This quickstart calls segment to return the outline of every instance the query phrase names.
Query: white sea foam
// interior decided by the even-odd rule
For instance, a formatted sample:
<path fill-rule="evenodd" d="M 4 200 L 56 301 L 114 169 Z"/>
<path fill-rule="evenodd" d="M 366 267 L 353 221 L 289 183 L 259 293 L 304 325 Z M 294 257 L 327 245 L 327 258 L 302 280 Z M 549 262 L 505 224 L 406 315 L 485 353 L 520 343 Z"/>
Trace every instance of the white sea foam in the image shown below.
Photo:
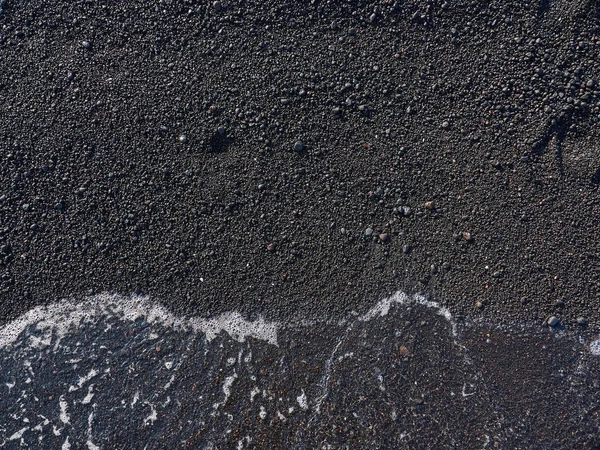
<path fill-rule="evenodd" d="M 589 349 L 590 353 L 596 356 L 600 356 L 600 338 L 596 340 L 591 342 L 589 345 Z"/>
<path fill-rule="evenodd" d="M 308 402 L 307 397 L 303 389 L 302 388 L 301 393 L 296 399 L 298 403 L 303 410 L 307 410 L 308 408 Z"/>
<path fill-rule="evenodd" d="M 59 400 L 60 414 L 60 421 L 64 424 L 69 424 L 70 422 L 70 418 L 68 414 L 68 403 L 65 401 L 64 396 L 61 396 Z"/>
<path fill-rule="evenodd" d="M 422 295 L 416 295 L 410 296 L 402 292 L 397 292 L 397 293 L 380 301 L 363 315 L 359 317 L 359 321 L 369 321 L 375 318 L 388 315 L 392 306 L 396 305 L 401 306 L 420 305 L 435 310 L 437 314 L 445 318 L 451 325 L 453 335 L 457 337 L 457 327 L 450 311 L 436 302 L 428 300 Z"/>
<path fill-rule="evenodd" d="M 173 329 L 205 334 L 207 340 L 212 340 L 223 331 L 241 343 L 249 337 L 263 340 L 277 346 L 277 338 L 278 324 L 269 322 L 260 317 L 254 322 L 245 320 L 239 312 L 229 312 L 215 318 L 207 318 L 194 317 L 188 318 L 176 316 L 160 305 L 152 302 L 146 296 L 123 296 L 116 294 L 101 294 L 78 301 L 73 299 L 65 300 L 45 306 L 36 307 L 13 321 L 0 328 L 0 348 L 10 347 L 29 326 L 36 326 L 37 330 L 42 332 L 43 337 L 36 336 L 29 339 L 31 345 L 44 347 L 50 345 L 52 337 L 58 341 L 70 331 L 82 325 L 96 322 L 100 318 L 115 318 L 127 322 L 133 322 L 139 319 Z"/>
<path fill-rule="evenodd" d="M 224 405 L 227 401 L 231 394 L 231 388 L 233 384 L 238 377 L 237 373 L 235 371 L 232 376 L 226 377 L 223 384 L 222 389 L 223 392 L 225 397 L 222 403 Z"/>

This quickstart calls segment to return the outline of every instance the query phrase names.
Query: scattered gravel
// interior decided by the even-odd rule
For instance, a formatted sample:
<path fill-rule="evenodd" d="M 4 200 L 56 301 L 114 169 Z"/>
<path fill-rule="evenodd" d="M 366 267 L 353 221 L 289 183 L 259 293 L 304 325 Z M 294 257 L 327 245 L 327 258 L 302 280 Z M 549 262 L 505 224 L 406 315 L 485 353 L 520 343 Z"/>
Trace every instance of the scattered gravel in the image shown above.
<path fill-rule="evenodd" d="M 203 315 L 234 309 L 284 318 L 300 312 L 312 317 L 363 309 L 395 290 L 427 293 L 457 314 L 474 315 L 473 299 L 484 301 L 489 318 L 497 323 L 536 322 L 559 299 L 568 299 L 559 311 L 561 317 L 587 317 L 591 331 L 597 327 L 595 310 L 600 294 L 597 198 L 600 185 L 600 71 L 597 9 L 592 2 L 437 2 L 212 2 L 115 3 L 109 9 L 101 2 L 7 2 L 0 17 L 2 63 L 0 67 L 0 132 L 4 149 L 0 156 L 0 248 L 12 248 L 0 258 L 0 301 L 4 320 L 48 300 L 93 291 L 140 292 L 152 294 L 175 310 Z"/>

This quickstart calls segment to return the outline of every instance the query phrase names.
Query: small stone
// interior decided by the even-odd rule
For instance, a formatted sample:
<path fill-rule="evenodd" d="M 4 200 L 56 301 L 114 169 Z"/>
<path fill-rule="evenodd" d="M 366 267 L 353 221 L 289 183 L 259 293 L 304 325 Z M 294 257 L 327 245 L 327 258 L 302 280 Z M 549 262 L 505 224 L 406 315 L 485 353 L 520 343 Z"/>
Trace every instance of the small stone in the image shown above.
<path fill-rule="evenodd" d="M 443 129 L 447 129 L 449 126 L 449 121 L 444 121 L 443 123 L 442 121 L 441 128 Z"/>
<path fill-rule="evenodd" d="M 217 129 L 217 133 L 220 135 L 224 135 L 225 133 L 225 128 L 223 126 L 219 126 Z"/>
<path fill-rule="evenodd" d="M 374 231 L 373 230 L 372 228 L 367 228 L 364 233 L 364 234 L 366 237 L 370 237 L 372 236 Z"/>
<path fill-rule="evenodd" d="M 547 323 L 550 327 L 554 327 L 559 323 L 559 319 L 555 316 L 551 316 L 547 321 Z"/>
<path fill-rule="evenodd" d="M 383 242 L 385 243 L 389 241 L 389 235 L 386 233 L 381 233 L 383 234 L 379 234 L 379 239 Z"/>
<path fill-rule="evenodd" d="M 55 208 L 61 211 L 64 210 L 64 204 L 62 202 L 58 202 L 55 204 Z"/>
<path fill-rule="evenodd" d="M 465 241 L 470 242 L 474 239 L 473 238 L 470 232 L 468 232 L 464 231 L 463 233 L 462 231 L 462 236 Z"/>
<path fill-rule="evenodd" d="M 408 216 L 412 215 L 412 210 L 411 208 L 407 206 L 403 206 L 402 208 L 402 212 L 405 217 L 410 217 Z"/>
<path fill-rule="evenodd" d="M 369 19 L 371 23 L 376 23 L 377 21 L 377 15 L 374 13 L 370 15 Z"/>
<path fill-rule="evenodd" d="M 354 28 L 350 28 L 348 31 L 348 35 L 351 36 L 356 36 L 356 29 Z"/>
<path fill-rule="evenodd" d="M 477 309 L 483 309 L 484 305 L 483 302 L 479 301 L 477 301 L 475 305 Z"/>
<path fill-rule="evenodd" d="M 426 203 L 425 201 L 424 207 L 429 210 L 433 210 L 434 208 L 434 203 L 431 201 L 427 201 Z"/>
<path fill-rule="evenodd" d="M 82 43 L 82 47 L 86 49 L 90 49 L 91 47 L 91 43 L 88 41 L 83 41 Z"/>
<path fill-rule="evenodd" d="M 26 212 L 30 211 L 31 209 L 31 208 L 30 204 L 26 204 L 28 203 L 22 205 L 22 209 Z"/>
<path fill-rule="evenodd" d="M 271 252 L 274 252 L 275 250 L 275 244 L 273 243 L 271 243 L 267 245 L 267 250 Z"/>
<path fill-rule="evenodd" d="M 304 145 L 301 141 L 296 141 L 294 145 L 294 149 L 296 152 L 300 152 L 304 150 L 305 146 Z"/>
<path fill-rule="evenodd" d="M 577 321 L 578 325 L 582 326 L 586 326 L 587 324 L 587 319 L 581 316 L 577 318 Z"/>
<path fill-rule="evenodd" d="M 501 271 L 495 271 L 492 275 L 493 278 L 502 278 L 503 276 L 503 272 Z"/>
<path fill-rule="evenodd" d="M 403 253 L 405 254 L 409 254 L 411 252 L 412 248 L 412 246 L 408 244 L 407 244 L 403 246 Z"/>
<path fill-rule="evenodd" d="M 4 246 L 3 244 L 0 250 L 3 254 L 7 255 L 11 253 L 12 251 L 12 249 L 10 245 L 6 244 Z"/>
<path fill-rule="evenodd" d="M 563 308 L 565 305 L 564 301 L 561 299 L 560 299 L 556 301 L 555 306 L 558 308 Z"/>
<path fill-rule="evenodd" d="M 445 261 L 442 265 L 442 266 L 445 271 L 449 271 L 451 268 L 451 267 L 450 263 L 446 262 Z"/>
<path fill-rule="evenodd" d="M 220 12 L 222 10 L 222 6 L 221 2 L 217 0 L 218 1 L 214 1 L 212 5 L 214 10 L 218 12 Z"/>
<path fill-rule="evenodd" d="M 407 347 L 403 345 L 401 345 L 399 349 L 399 352 L 401 356 L 406 357 L 408 356 L 410 352 L 409 351 Z"/>
<path fill-rule="evenodd" d="M 188 139 L 186 135 L 182 134 L 183 135 L 180 135 L 178 139 L 180 143 L 184 144 L 188 142 Z"/>
<path fill-rule="evenodd" d="M 434 275 L 437 274 L 439 270 L 437 265 L 433 264 L 432 264 L 430 268 L 431 275 L 432 274 Z"/>

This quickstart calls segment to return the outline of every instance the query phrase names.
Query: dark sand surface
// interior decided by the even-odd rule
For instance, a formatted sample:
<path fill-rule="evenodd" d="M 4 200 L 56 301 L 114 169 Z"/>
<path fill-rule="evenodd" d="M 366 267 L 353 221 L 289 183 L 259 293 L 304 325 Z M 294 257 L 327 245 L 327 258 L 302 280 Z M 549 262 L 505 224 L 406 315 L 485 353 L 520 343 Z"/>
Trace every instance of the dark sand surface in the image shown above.
<path fill-rule="evenodd" d="M 492 397 L 512 402 L 506 417 L 528 408 L 547 420 L 540 435 L 536 423 L 510 435 L 514 422 L 494 422 L 502 448 L 519 448 L 514 436 L 523 436 L 523 448 L 592 448 L 598 409 L 580 402 L 560 437 L 548 424 L 558 421 L 571 396 L 546 397 L 560 366 L 551 365 L 536 376 L 533 351 L 557 333 L 582 334 L 587 342 L 600 330 L 600 3 L 592 0 L 493 1 L 190 1 L 80 1 L 2 0 L 0 18 L 0 323 L 6 323 L 34 307 L 63 298 L 106 292 L 146 294 L 178 314 L 208 317 L 234 310 L 253 320 L 260 314 L 274 321 L 347 318 L 352 311 L 362 313 L 393 292 L 421 293 L 449 310 L 455 319 L 484 326 L 460 339 L 476 356 L 478 345 L 486 348 L 479 363 L 495 377 L 531 370 L 519 383 L 532 389 L 513 389 L 510 377 L 491 384 Z M 485 344 L 487 326 L 505 331 L 496 357 Z M 423 438 L 422 444 L 452 447 L 456 442 Z M 484 401 L 475 416 L 484 418 L 496 400 Z M 555 350 L 575 374 L 569 349 Z M 597 400 L 594 384 L 576 391 Z M 478 449 L 480 433 L 464 446 Z M 544 326 L 552 315 L 559 320 L 555 329 Z M 525 338 L 510 337 L 526 326 Z"/>
<path fill-rule="evenodd" d="M 599 8 L 596 1 L 400 2 L 230 2 L 218 11 L 211 4 L 188 1 L 58 2 L 7 0 L 0 18 L 0 85 L 2 294 L 3 320 L 47 299 L 97 291 L 145 292 L 163 299 L 176 309 L 214 313 L 232 308 L 281 316 L 300 311 L 312 316 L 362 307 L 398 289 L 428 293 L 461 314 L 486 314 L 498 320 L 541 320 L 554 313 L 557 300 L 565 302 L 560 315 L 569 325 L 581 314 L 596 326 L 600 285 L 598 228 L 600 167 L 600 63 Z M 394 207 L 409 206 L 412 215 L 394 214 Z M 483 313 L 472 311 L 478 299 L 486 305 Z M 305 144 L 302 152 L 293 151 L 296 140 Z"/>

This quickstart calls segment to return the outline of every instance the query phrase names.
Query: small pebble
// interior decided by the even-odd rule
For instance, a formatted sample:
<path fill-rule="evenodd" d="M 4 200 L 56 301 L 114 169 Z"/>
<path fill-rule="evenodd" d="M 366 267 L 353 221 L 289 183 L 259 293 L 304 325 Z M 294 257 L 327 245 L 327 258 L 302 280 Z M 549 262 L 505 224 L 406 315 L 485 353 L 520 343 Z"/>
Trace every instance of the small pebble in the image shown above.
<path fill-rule="evenodd" d="M 221 126 L 217 128 L 217 131 L 219 135 L 224 135 L 225 133 L 225 128 Z"/>
<path fill-rule="evenodd" d="M 370 237 L 372 236 L 374 231 L 373 230 L 372 228 L 367 228 L 364 233 L 364 234 L 366 237 Z"/>
<path fill-rule="evenodd" d="M 274 243 L 270 243 L 269 245 L 268 243 L 267 249 L 268 251 L 273 252 L 275 251 L 275 245 Z"/>
<path fill-rule="evenodd" d="M 555 316 L 551 316 L 548 320 L 547 323 L 550 327 L 554 327 L 559 323 L 559 319 Z"/>
<path fill-rule="evenodd" d="M 214 1 L 212 5 L 214 10 L 218 12 L 220 12 L 222 8 L 222 6 L 221 2 L 217 0 L 218 1 Z"/>
<path fill-rule="evenodd" d="M 483 302 L 479 301 L 477 301 L 475 307 L 476 305 L 476 308 L 481 310 L 482 308 L 483 310 Z"/>
<path fill-rule="evenodd" d="M 304 144 L 300 141 L 296 141 L 294 145 L 294 149 L 296 152 L 300 152 L 304 150 Z"/>
<path fill-rule="evenodd" d="M 381 233 L 383 234 L 379 234 L 379 239 L 383 242 L 385 243 L 389 241 L 389 235 L 386 233 Z"/>
<path fill-rule="evenodd" d="M 183 143 L 184 144 L 188 142 L 188 140 L 187 136 L 182 134 L 183 135 L 180 135 L 178 139 L 180 143 Z"/>
<path fill-rule="evenodd" d="M 27 212 L 30 211 L 31 207 L 28 203 L 22 205 L 22 209 Z"/>
<path fill-rule="evenodd" d="M 410 253 L 412 249 L 411 245 L 407 244 L 403 246 L 403 252 L 404 254 L 408 254 Z"/>
<path fill-rule="evenodd" d="M 82 43 L 82 47 L 86 49 L 90 49 L 91 47 L 91 43 L 88 41 L 83 41 Z"/>
<path fill-rule="evenodd" d="M 434 208 L 434 203 L 431 201 L 427 201 L 426 203 L 425 201 L 424 207 L 429 210 L 435 209 Z"/>
<path fill-rule="evenodd" d="M 583 326 L 587 325 L 587 319 L 581 316 L 577 318 L 577 321 L 578 325 Z"/>
<path fill-rule="evenodd" d="M 449 123 L 448 121 L 444 121 L 443 123 L 442 121 L 441 128 L 443 129 L 447 129 L 449 127 Z"/>

